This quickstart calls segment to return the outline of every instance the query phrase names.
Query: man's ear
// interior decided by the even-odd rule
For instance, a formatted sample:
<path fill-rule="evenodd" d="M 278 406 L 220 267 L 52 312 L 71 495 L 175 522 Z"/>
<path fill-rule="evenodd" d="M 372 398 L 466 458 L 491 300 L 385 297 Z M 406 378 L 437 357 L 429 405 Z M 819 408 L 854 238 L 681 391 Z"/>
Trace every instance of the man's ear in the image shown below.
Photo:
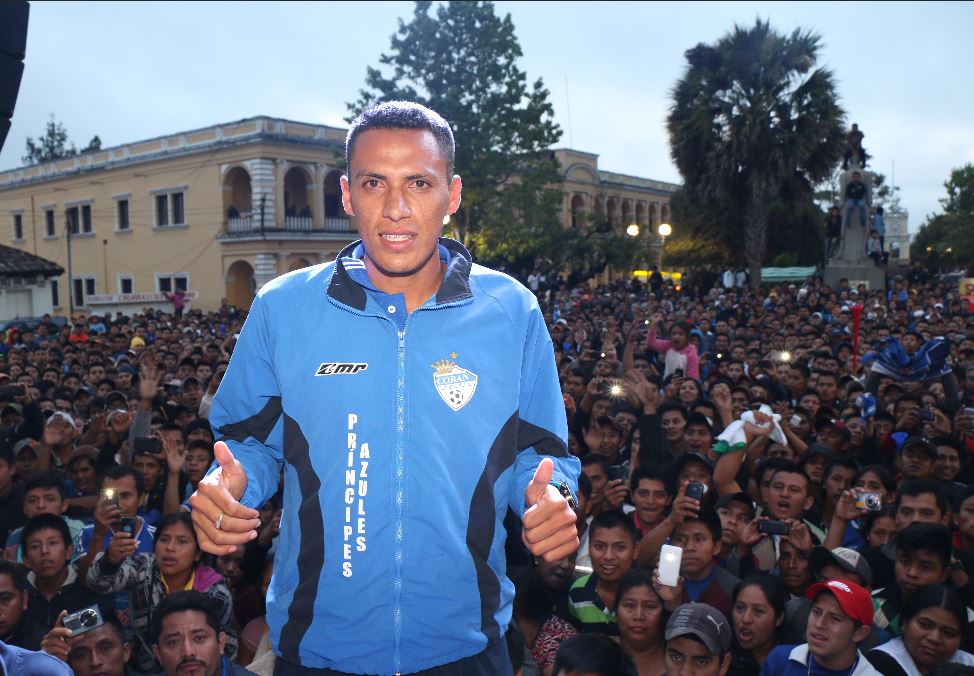
<path fill-rule="evenodd" d="M 804 510 L 807 511 L 811 509 L 813 507 L 815 499 L 813 496 L 808 496 L 805 501 Z"/>
<path fill-rule="evenodd" d="M 162 662 L 158 646 L 158 644 L 153 644 L 152 649 L 153 653 L 157 661 L 160 663 Z M 131 645 L 127 643 L 129 654 L 131 651 Z"/>
<path fill-rule="evenodd" d="M 853 634 L 854 643 L 859 644 L 864 641 L 871 631 L 870 625 L 863 624 L 856 629 Z"/>
<path fill-rule="evenodd" d="M 123 642 L 123 662 L 127 664 L 131 657 L 132 649 L 132 643 L 125 641 L 127 642 Z M 155 652 L 155 653 L 156 657 L 158 661 L 158 654 L 159 653 Z M 155 651 L 155 646 L 153 650 Z"/>
<path fill-rule="evenodd" d="M 218 637 L 218 643 L 221 656 L 225 652 L 225 648 L 227 639 L 227 635 L 224 631 L 220 631 Z"/>
<path fill-rule="evenodd" d="M 350 193 L 350 185 L 347 175 L 342 175 L 340 179 L 340 184 L 343 208 L 346 214 L 350 216 L 354 216 Z"/>
<path fill-rule="evenodd" d="M 459 207 L 461 202 L 462 181 L 459 175 L 454 175 L 450 184 L 450 200 L 448 210 L 448 214 L 451 215 L 455 214 Z"/>
<path fill-rule="evenodd" d="M 725 654 L 721 664 L 719 672 L 720 676 L 725 676 L 727 673 L 731 664 L 731 655 L 729 652 Z"/>

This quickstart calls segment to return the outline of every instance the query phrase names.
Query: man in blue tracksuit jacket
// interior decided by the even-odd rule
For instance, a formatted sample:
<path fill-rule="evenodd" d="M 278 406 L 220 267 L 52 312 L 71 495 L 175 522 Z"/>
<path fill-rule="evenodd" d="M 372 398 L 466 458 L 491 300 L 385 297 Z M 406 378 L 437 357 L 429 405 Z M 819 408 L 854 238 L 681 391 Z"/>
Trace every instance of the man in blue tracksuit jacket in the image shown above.
<path fill-rule="evenodd" d="M 554 560 L 574 551 L 578 544 L 572 501 L 580 463 L 566 452 L 567 425 L 550 339 L 534 296 L 511 278 L 473 264 L 462 245 L 440 237 L 444 217 L 459 207 L 461 183 L 453 173 L 453 138 L 446 122 L 419 105 L 399 102 L 372 107 L 353 122 L 346 144 L 347 177 L 342 179 L 344 209 L 355 217 L 362 240 L 345 248 L 335 262 L 289 273 L 265 285 L 255 300 L 212 408 L 211 422 L 223 443 L 216 443 L 216 464 L 190 501 L 201 547 L 218 554 L 255 537 L 256 509 L 276 491 L 281 470 L 286 484 L 279 547 L 267 602 L 271 641 L 279 658 L 275 673 L 366 674 L 489 674 L 510 673 L 503 636 L 511 617 L 513 589 L 505 574 L 503 517 L 509 507 L 522 517 L 524 541 L 533 554 Z"/>

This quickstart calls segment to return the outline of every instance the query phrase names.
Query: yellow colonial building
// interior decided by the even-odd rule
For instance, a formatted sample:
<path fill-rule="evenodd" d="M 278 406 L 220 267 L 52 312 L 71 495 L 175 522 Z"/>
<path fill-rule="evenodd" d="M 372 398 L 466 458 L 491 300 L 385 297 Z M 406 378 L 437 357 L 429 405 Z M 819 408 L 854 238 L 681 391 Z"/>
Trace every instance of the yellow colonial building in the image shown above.
<path fill-rule="evenodd" d="M 0 172 L 0 225 L 5 219 L 10 229 L 0 229 L 0 242 L 53 262 L 65 269 L 63 276 L 47 280 L 55 313 L 137 311 L 147 306 L 171 308 L 165 293 L 186 290 L 191 306 L 211 311 L 223 300 L 247 308 L 257 288 L 279 274 L 332 259 L 344 245 L 357 238 L 354 221 L 342 212 L 339 183 L 343 165 L 344 129 L 264 117 L 257 117 L 129 144 L 55 162 Z M 668 220 L 668 199 L 676 185 L 598 170 L 597 155 L 567 149 L 553 150 L 563 169 L 565 198 L 562 216 L 565 227 L 579 226 L 581 216 L 592 213 L 621 231 L 634 222 L 645 232 Z"/>

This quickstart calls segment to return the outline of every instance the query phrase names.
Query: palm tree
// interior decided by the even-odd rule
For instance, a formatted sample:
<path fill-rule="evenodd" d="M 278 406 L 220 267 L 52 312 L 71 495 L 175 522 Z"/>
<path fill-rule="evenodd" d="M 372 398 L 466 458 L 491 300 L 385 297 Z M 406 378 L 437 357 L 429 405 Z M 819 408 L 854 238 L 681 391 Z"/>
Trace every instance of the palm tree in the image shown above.
<path fill-rule="evenodd" d="M 838 105 L 832 73 L 823 67 L 814 69 L 821 39 L 813 33 L 796 30 L 788 37 L 778 33 L 759 19 L 752 28 L 736 27 L 713 46 L 699 44 L 686 52 L 688 70 L 674 88 L 672 108 L 668 120 L 672 157 L 683 177 L 687 199 L 703 210 L 734 208 L 723 225 L 724 236 L 743 237 L 743 251 L 753 287 L 757 288 L 767 248 L 769 207 L 776 200 L 799 202 L 812 199 L 813 187 L 829 174 L 842 153 L 844 111 Z M 731 233 L 737 223 L 740 232 Z"/>

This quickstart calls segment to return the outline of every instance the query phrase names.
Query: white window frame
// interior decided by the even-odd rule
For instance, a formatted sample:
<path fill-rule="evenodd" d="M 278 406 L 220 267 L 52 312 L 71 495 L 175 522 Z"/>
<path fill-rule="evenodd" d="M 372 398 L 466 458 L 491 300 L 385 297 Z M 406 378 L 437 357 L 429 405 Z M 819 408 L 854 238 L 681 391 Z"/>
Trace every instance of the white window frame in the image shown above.
<path fill-rule="evenodd" d="M 74 295 L 74 284 L 76 280 L 83 280 L 82 301 L 89 295 L 95 295 L 97 292 L 97 277 L 94 275 L 72 275 L 69 292 L 72 294 L 71 297 L 72 301 L 77 301 Z M 87 307 L 87 304 L 83 302 L 75 302 L 74 305 L 77 308 L 82 308 Z M 91 290 L 90 294 L 87 288 L 89 281 L 91 284 Z"/>
<path fill-rule="evenodd" d="M 78 233 L 71 233 L 71 237 L 91 237 L 95 236 L 94 227 L 93 200 L 87 199 L 85 200 L 77 200 L 64 203 L 65 217 L 67 221 L 67 211 L 73 209 L 78 209 Z M 83 209 L 86 205 L 89 209 L 90 216 L 89 229 L 85 230 L 84 228 Z"/>
<path fill-rule="evenodd" d="M 188 227 L 187 220 L 187 201 L 186 197 L 188 190 L 188 186 L 184 185 L 172 186 L 150 190 L 150 194 L 152 198 L 153 222 L 153 230 L 163 230 L 175 228 L 183 228 Z M 178 223 L 173 222 L 173 201 L 172 194 L 182 193 L 182 222 Z M 159 224 L 159 212 L 157 200 L 159 196 L 164 196 L 167 207 L 167 218 L 170 222 L 164 225 Z"/>
<path fill-rule="evenodd" d="M 24 235 L 23 218 L 23 209 L 16 209 L 11 211 L 11 241 L 19 243 L 25 241 Z M 20 232 L 18 237 L 17 228 L 17 222 L 19 217 L 20 223 Z"/>
<path fill-rule="evenodd" d="M 134 292 L 134 277 L 129 274 L 117 274 L 117 288 L 119 294 L 132 293 Z M 130 290 L 126 292 L 123 288 L 123 280 L 127 280 L 130 284 Z"/>
<path fill-rule="evenodd" d="M 178 278 L 184 278 L 186 281 L 186 288 L 187 292 L 191 288 L 189 274 L 185 272 L 170 272 L 159 273 L 155 273 L 155 291 L 161 293 L 166 292 L 162 289 L 161 282 L 162 279 L 170 279 L 171 290 L 175 289 L 174 280 Z"/>
<path fill-rule="evenodd" d="M 121 193 L 112 195 L 115 207 L 114 211 L 115 221 L 115 233 L 130 233 L 132 229 L 131 193 Z M 123 201 L 127 202 L 127 218 L 128 220 L 127 227 L 122 228 L 119 216 L 120 203 Z"/>

